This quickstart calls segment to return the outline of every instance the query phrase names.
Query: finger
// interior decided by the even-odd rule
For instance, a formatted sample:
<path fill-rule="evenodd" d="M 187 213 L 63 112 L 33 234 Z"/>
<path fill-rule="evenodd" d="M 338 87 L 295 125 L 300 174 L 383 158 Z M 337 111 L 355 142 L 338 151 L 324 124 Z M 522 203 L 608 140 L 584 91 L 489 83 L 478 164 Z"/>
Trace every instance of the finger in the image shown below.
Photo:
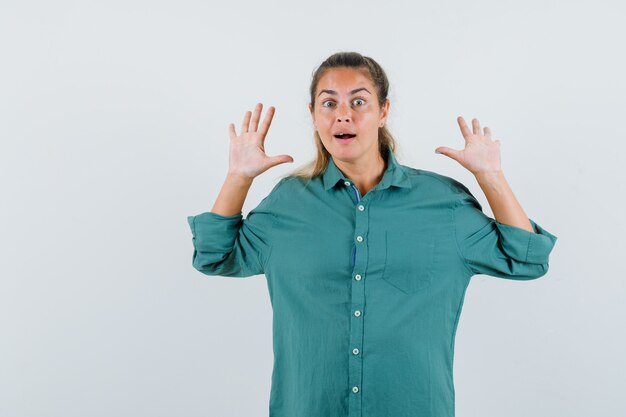
<path fill-rule="evenodd" d="M 457 121 L 460 127 L 462 135 L 466 140 L 470 138 L 472 134 L 471 133 L 467 125 L 464 120 L 460 115 L 457 119 Z"/>
<path fill-rule="evenodd" d="M 270 106 L 267 111 L 264 119 L 258 132 L 264 136 L 265 136 L 268 130 L 272 120 L 275 113 L 275 108 L 272 106 Z"/>
<path fill-rule="evenodd" d="M 268 158 L 270 167 L 283 163 L 293 162 L 293 158 L 289 155 L 280 155 L 276 156 L 273 156 Z"/>
<path fill-rule="evenodd" d="M 489 127 L 484 127 L 484 135 L 487 136 L 491 137 L 491 131 Z"/>
<path fill-rule="evenodd" d="M 447 147 L 440 147 L 436 148 L 435 152 L 449 157 L 457 161 L 459 161 L 461 156 L 461 151 L 457 150 Z"/>
<path fill-rule="evenodd" d="M 261 112 L 262 110 L 262 103 L 257 103 L 254 110 L 250 124 L 249 129 L 250 132 L 256 132 L 257 130 Z"/>
<path fill-rule="evenodd" d="M 481 135 L 480 125 L 478 119 L 474 118 L 472 121 L 474 135 Z"/>
<path fill-rule="evenodd" d="M 235 139 L 237 137 L 234 125 L 235 124 L 231 123 L 229 125 L 229 134 L 231 139 Z"/>
<path fill-rule="evenodd" d="M 241 127 L 241 132 L 242 134 L 248 132 L 248 128 L 251 115 L 251 111 L 247 111 L 244 117 Z"/>

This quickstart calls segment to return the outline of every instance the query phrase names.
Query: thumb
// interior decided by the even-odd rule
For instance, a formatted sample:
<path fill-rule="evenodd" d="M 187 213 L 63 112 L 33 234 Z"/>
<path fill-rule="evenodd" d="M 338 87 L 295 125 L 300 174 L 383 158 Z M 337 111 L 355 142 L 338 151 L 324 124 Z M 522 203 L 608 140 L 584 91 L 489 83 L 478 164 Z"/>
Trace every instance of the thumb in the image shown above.
<path fill-rule="evenodd" d="M 446 147 L 439 147 L 435 149 L 435 152 L 441 154 L 445 155 L 459 162 L 461 151 Z"/>
<path fill-rule="evenodd" d="M 283 154 L 284 155 L 280 155 L 269 157 L 269 166 L 272 167 L 280 164 L 289 162 L 293 162 L 293 158 L 289 155 Z"/>

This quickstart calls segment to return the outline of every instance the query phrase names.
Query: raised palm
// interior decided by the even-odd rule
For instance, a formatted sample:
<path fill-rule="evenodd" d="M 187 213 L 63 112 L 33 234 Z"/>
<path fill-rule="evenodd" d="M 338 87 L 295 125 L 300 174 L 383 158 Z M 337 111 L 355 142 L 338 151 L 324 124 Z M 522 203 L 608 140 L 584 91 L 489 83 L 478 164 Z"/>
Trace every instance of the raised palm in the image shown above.
<path fill-rule="evenodd" d="M 289 155 L 266 156 L 264 144 L 275 110 L 274 106 L 270 106 L 261 125 L 259 126 L 260 115 L 263 107 L 262 103 L 257 103 L 253 112 L 247 111 L 244 117 L 241 127 L 241 133 L 237 136 L 233 122 L 229 126 L 230 141 L 229 156 L 229 173 L 239 175 L 249 179 L 252 179 L 274 166 L 288 162 L 293 162 L 293 158 Z"/>
<path fill-rule="evenodd" d="M 463 118 L 459 116 L 457 119 L 462 135 L 465 140 L 465 147 L 462 151 L 443 146 L 439 147 L 434 151 L 447 156 L 455 160 L 475 175 L 485 173 L 497 172 L 501 171 L 500 140 L 492 140 L 491 131 L 488 127 L 484 127 L 484 134 L 481 130 L 480 124 L 477 118 L 472 119 L 472 132 L 468 127 Z"/>

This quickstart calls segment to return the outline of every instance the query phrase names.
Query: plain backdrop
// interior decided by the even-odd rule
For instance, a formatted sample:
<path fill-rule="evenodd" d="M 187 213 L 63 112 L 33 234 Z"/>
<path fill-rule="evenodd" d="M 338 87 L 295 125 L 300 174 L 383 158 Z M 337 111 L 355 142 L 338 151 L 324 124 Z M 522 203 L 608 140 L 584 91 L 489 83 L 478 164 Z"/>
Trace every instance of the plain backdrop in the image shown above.
<path fill-rule="evenodd" d="M 626 300 L 624 194 L 626 63 L 624 52 L 626 6 L 619 1 L 437 1 L 427 2 L 319 1 L 315 2 L 263 1 L 62 1 L 2 1 L 0 8 L 0 417 L 200 416 L 267 416 L 272 364 L 271 306 L 264 275 L 240 279 L 206 276 L 191 267 L 193 247 L 186 217 L 211 210 L 228 168 L 229 122 L 239 127 L 244 114 L 258 102 L 277 108 L 265 145 L 268 155 L 289 154 L 296 161 L 270 169 L 255 180 L 243 209 L 244 216 L 268 194 L 281 175 L 314 158 L 313 131 L 307 105 L 312 71 L 327 57 L 337 51 L 357 51 L 380 62 L 391 80 L 389 127 L 399 142 L 398 159 L 402 164 L 450 176 L 464 183 L 482 203 L 486 214 L 494 216 L 474 176 L 450 158 L 433 153 L 437 146 L 464 148 L 456 117 L 477 118 L 500 140 L 504 173 L 527 215 L 558 237 L 546 276 L 522 283 L 478 274 L 471 279 L 457 333 L 455 361 L 456 411 L 458 417 L 624 416 Z"/>

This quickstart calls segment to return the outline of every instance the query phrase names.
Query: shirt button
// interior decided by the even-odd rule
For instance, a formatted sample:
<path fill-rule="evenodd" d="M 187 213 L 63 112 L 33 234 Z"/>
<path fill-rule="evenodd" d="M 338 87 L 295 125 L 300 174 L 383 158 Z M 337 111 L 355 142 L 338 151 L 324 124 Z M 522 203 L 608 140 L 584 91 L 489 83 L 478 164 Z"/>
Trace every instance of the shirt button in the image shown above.
<path fill-rule="evenodd" d="M 346 181 L 343 183 L 347 186 L 350 186 L 350 182 Z"/>
<path fill-rule="evenodd" d="M 359 205 L 358 208 L 361 212 L 362 211 L 364 210 L 364 206 L 363 205 Z"/>
<path fill-rule="evenodd" d="M 361 236 L 357 236 L 356 240 L 359 242 L 362 242 L 363 241 L 363 237 Z"/>
<path fill-rule="evenodd" d="M 356 386 L 355 385 L 352 389 L 353 394 L 354 393 L 358 393 L 359 392 L 359 388 Z"/>
<path fill-rule="evenodd" d="M 362 275 L 358 274 L 356 275 L 355 276 L 355 280 L 359 281 L 361 280 L 361 276 Z"/>
<path fill-rule="evenodd" d="M 359 310 L 356 310 L 354 313 L 355 316 L 358 317 L 362 314 L 361 313 Z"/>
<path fill-rule="evenodd" d="M 358 355 L 359 354 L 359 350 L 358 348 L 354 348 L 353 351 L 352 351 L 354 355 Z"/>

